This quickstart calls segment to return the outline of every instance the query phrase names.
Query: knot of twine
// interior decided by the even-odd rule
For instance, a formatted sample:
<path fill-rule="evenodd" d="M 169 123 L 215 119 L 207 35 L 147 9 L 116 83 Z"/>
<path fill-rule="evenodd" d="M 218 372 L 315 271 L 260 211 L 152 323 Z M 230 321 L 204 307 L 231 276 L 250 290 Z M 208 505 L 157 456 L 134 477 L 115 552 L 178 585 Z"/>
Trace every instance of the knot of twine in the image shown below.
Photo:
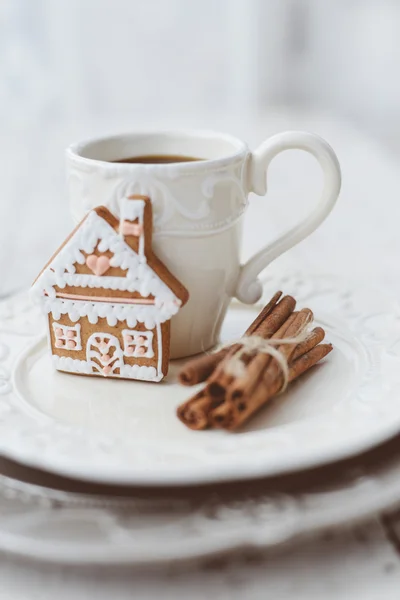
<path fill-rule="evenodd" d="M 304 341 L 308 334 L 309 322 L 305 324 L 304 328 L 297 336 L 279 339 L 275 338 L 266 339 L 256 335 L 251 335 L 240 338 L 235 342 L 242 345 L 238 351 L 228 359 L 224 369 L 226 373 L 235 377 L 243 377 L 246 373 L 246 365 L 243 359 L 245 355 L 252 354 L 261 353 L 269 355 L 275 359 L 282 372 L 283 380 L 283 384 L 280 392 L 282 393 L 286 388 L 289 381 L 289 367 L 287 357 L 276 347 L 282 345 L 296 345 Z M 232 342 L 228 345 L 231 346 Z"/>

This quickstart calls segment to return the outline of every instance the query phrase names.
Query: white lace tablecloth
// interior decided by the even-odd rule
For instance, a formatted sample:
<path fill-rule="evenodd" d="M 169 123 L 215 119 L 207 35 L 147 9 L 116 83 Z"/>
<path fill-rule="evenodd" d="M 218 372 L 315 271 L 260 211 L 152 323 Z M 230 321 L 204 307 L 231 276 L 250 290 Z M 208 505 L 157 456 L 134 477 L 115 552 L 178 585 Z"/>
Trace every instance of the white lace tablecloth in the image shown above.
<path fill-rule="evenodd" d="M 189 567 L 176 566 L 153 572 L 133 570 L 61 568 L 25 562 L 2 555 L 0 562 L 0 598 L 10 600 L 56 600 L 152 598 L 179 599 L 212 597 L 216 599 L 313 598 L 339 600 L 358 597 L 365 599 L 398 599 L 400 586 L 400 538 L 396 519 L 383 520 L 379 517 L 361 527 L 338 531 L 260 555 L 246 553 Z M 343 168 L 343 191 L 339 202 L 330 218 L 315 234 L 276 262 L 270 270 L 301 266 L 301 270 L 330 272 L 368 280 L 376 285 L 385 286 L 395 294 L 400 293 L 400 239 L 398 234 L 400 217 L 400 171 L 396 160 L 382 146 L 344 123 L 329 118 L 277 112 L 253 121 L 226 119 L 179 119 L 180 125 L 190 124 L 226 129 L 243 137 L 254 147 L 268 135 L 286 129 L 309 129 L 327 138 L 337 152 Z M 52 144 L 41 150 L 47 169 L 38 173 L 36 161 L 32 159 L 32 173 L 25 173 L 28 193 L 19 200 L 25 208 L 25 220 L 19 218 L 20 208 L 9 207 L 9 217 L 0 224 L 0 239 L 7 239 L 9 252 L 0 254 L 3 293 L 28 284 L 70 226 L 62 188 L 62 148 L 71 137 L 91 135 L 96 127 L 89 124 L 73 132 L 55 131 Z M 295 222 L 314 200 L 321 184 L 320 174 L 311 157 L 291 152 L 276 159 L 272 166 L 267 199 L 252 197 L 245 229 L 244 257 L 259 248 L 263 241 Z M 19 269 L 9 269 L 10 256 Z M 13 233 L 18 222 L 18 239 Z M 2 195 L 14 192 L 3 188 Z"/>

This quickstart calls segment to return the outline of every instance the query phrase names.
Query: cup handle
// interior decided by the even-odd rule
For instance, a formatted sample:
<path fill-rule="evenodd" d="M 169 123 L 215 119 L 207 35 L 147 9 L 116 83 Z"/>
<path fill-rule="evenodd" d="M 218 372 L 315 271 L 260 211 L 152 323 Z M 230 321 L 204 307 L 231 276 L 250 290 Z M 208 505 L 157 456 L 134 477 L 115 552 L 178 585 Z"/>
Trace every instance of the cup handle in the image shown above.
<path fill-rule="evenodd" d="M 324 220 L 331 211 L 339 195 L 341 184 L 341 174 L 338 160 L 333 150 L 327 142 L 318 136 L 307 132 L 288 131 L 283 133 L 275 135 L 267 140 L 255 151 L 250 155 L 248 172 L 249 190 L 259 195 L 265 195 L 267 191 L 267 176 L 269 164 L 276 155 L 283 151 L 290 149 L 300 149 L 310 153 L 315 157 L 321 166 L 324 177 L 324 183 L 322 193 L 318 204 L 309 215 L 299 224 L 295 226 L 254 255 L 247 263 L 241 266 L 235 295 L 237 299 L 247 304 L 251 304 L 259 300 L 262 294 L 262 285 L 258 277 L 259 273 L 276 258 L 301 241 L 314 231 Z"/>

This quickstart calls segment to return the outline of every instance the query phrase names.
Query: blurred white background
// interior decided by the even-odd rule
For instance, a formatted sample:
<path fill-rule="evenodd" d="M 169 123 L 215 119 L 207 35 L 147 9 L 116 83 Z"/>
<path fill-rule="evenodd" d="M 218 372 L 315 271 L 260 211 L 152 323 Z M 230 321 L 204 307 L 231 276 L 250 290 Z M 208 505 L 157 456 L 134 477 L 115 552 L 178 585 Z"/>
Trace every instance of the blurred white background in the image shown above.
<path fill-rule="evenodd" d="M 297 249 L 290 259 L 336 271 L 349 266 L 370 276 L 371 265 L 349 256 L 350 240 L 358 251 L 373 253 L 374 231 L 385 231 L 386 254 L 397 252 L 396 197 L 400 190 L 396 153 L 400 143 L 400 2 L 394 0 L 160 0 L 1 0 L 0 5 L 0 215 L 0 296 L 28 284 L 71 227 L 63 175 L 63 148 L 72 141 L 94 135 L 148 127 L 205 126 L 239 134 L 253 146 L 270 134 L 288 128 L 309 128 L 327 138 L 339 153 L 345 177 L 343 199 L 326 225 Z M 268 215 L 265 234 L 272 235 L 287 225 L 285 217 L 289 214 L 295 219 L 297 207 L 315 199 L 320 178 L 311 157 L 277 158 L 273 173 L 276 178 L 268 200 Z M 248 219 L 245 255 L 262 244 L 261 236 L 248 235 L 259 218 L 262 200 L 255 200 Z M 391 220 L 382 209 L 390 196 Z M 324 263 L 321 259 L 321 242 L 324 248 Z"/>

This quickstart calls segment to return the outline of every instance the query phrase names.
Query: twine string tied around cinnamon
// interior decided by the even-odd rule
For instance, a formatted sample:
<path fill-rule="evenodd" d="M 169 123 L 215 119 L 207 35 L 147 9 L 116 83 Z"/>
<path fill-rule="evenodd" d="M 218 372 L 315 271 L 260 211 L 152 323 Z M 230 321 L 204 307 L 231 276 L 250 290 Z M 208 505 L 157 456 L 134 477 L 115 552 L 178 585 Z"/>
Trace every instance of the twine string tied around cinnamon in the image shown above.
<path fill-rule="evenodd" d="M 280 390 L 280 393 L 284 392 L 289 382 L 289 367 L 287 358 L 284 355 L 277 347 L 283 345 L 296 345 L 302 342 L 307 338 L 308 332 L 308 326 L 306 326 L 297 336 L 279 339 L 275 338 L 266 339 L 256 335 L 246 336 L 236 341 L 241 345 L 239 350 L 227 360 L 224 370 L 228 374 L 234 377 L 243 377 L 246 372 L 246 367 L 243 359 L 244 355 L 262 353 L 267 354 L 275 359 L 281 370 L 283 378 L 283 384 Z M 230 341 L 229 345 L 233 344 Z"/>

